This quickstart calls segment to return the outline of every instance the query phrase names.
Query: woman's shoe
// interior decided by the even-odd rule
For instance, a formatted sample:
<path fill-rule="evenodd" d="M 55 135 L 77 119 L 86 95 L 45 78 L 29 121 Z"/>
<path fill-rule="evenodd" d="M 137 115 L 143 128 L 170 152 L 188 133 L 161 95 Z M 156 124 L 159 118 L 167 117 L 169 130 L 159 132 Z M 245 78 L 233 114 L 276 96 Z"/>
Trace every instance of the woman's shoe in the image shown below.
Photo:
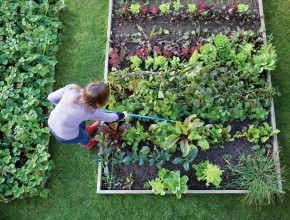
<path fill-rule="evenodd" d="M 96 121 L 91 125 L 90 126 L 88 125 L 85 126 L 85 130 L 90 134 L 88 135 L 91 135 L 95 132 L 98 127 L 100 123 L 99 121 Z"/>
<path fill-rule="evenodd" d="M 88 144 L 84 146 L 81 147 L 85 148 L 89 150 L 95 147 L 99 142 L 96 140 L 94 139 L 96 138 L 92 138 Z"/>

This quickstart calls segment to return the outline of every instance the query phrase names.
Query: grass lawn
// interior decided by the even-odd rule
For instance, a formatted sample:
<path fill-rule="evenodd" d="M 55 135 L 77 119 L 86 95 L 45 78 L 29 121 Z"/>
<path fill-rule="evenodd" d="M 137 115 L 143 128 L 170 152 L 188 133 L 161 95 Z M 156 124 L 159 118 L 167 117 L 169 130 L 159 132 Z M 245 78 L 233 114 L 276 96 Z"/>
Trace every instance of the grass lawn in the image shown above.
<path fill-rule="evenodd" d="M 258 210 L 253 207 L 245 207 L 240 204 L 240 195 L 186 195 L 179 201 L 174 195 L 163 196 L 165 197 L 150 195 L 96 195 L 96 167 L 90 165 L 90 152 L 76 145 L 63 145 L 58 143 L 52 138 L 50 151 L 55 165 L 48 183 L 50 193 L 48 199 L 34 198 L 17 200 L 8 204 L 0 204 L 0 219 L 33 219 L 54 219 L 153 219 L 264 219 L 290 219 L 290 195 L 285 188 L 290 186 L 289 182 L 284 183 L 284 188 L 286 192 L 284 203 L 278 202 L 275 206 L 267 207 Z M 103 76 L 108 2 L 103 0 L 66 0 L 67 7 L 60 16 L 64 26 L 62 43 L 58 53 L 58 63 L 56 71 L 56 89 L 73 82 L 82 85 L 97 79 L 101 80 Z M 290 163 L 289 133 L 290 129 L 290 33 L 290 0 L 275 1 L 271 0 L 264 0 L 264 5 L 268 34 L 273 33 L 275 45 L 279 56 L 279 60 L 276 71 L 272 74 L 273 84 L 279 88 L 282 96 L 275 99 L 277 126 L 281 131 L 278 137 L 282 164 L 289 167 Z M 286 174 L 290 174 L 289 169 Z"/>

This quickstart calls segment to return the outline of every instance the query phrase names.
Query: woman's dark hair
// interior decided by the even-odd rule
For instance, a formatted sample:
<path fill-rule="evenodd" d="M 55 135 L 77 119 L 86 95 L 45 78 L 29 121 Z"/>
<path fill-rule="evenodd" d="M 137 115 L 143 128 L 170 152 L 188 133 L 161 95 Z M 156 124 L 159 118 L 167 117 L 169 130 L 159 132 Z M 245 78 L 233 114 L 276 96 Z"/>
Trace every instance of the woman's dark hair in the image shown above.
<path fill-rule="evenodd" d="M 90 83 L 83 88 L 82 89 L 78 86 L 74 84 L 74 88 L 78 90 L 80 92 L 80 96 L 76 101 L 76 103 L 82 103 L 86 105 L 86 110 L 89 112 L 91 108 L 99 108 L 105 106 L 107 103 L 110 95 L 110 91 L 108 86 L 105 83 L 96 81 L 98 82 L 94 82 Z"/>

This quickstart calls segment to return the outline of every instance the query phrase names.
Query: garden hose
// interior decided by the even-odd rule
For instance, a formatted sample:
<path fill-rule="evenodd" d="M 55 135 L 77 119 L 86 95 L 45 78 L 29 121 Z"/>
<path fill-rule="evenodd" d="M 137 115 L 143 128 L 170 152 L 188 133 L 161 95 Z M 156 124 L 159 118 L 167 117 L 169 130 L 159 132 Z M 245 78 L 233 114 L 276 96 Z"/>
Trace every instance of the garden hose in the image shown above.
<path fill-rule="evenodd" d="M 155 117 L 149 116 L 140 115 L 128 113 L 129 116 L 131 117 L 140 118 L 154 120 L 164 121 L 171 122 L 177 122 L 177 121 L 169 119 Z M 104 110 L 102 110 L 103 112 L 108 113 L 116 113 L 116 111 Z"/>

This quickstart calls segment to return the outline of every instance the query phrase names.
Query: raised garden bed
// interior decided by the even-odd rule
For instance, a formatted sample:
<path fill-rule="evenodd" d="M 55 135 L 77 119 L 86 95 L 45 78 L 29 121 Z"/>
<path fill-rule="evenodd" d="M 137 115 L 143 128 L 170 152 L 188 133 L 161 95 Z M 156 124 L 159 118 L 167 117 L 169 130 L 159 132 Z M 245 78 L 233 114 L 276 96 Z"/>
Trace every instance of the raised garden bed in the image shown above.
<path fill-rule="evenodd" d="M 97 193 L 106 194 L 130 194 L 149 193 L 164 194 L 166 189 L 172 192 L 179 198 L 181 193 L 241 193 L 252 192 L 249 186 L 236 181 L 240 178 L 239 171 L 246 175 L 249 168 L 254 165 L 260 167 L 269 165 L 265 173 L 275 173 L 267 183 L 274 184 L 276 189 L 271 194 L 280 194 L 282 190 L 279 162 L 276 124 L 272 96 L 278 92 L 271 87 L 271 78 L 269 72 L 275 68 L 276 54 L 271 44 L 267 45 L 263 12 L 262 1 L 239 1 L 239 3 L 216 3 L 172 1 L 168 5 L 163 1 L 147 5 L 142 2 L 133 4 L 110 1 L 108 30 L 107 53 L 105 64 L 105 79 L 111 87 L 111 99 L 107 109 L 170 119 L 178 122 L 160 122 L 131 118 L 124 122 L 101 126 L 98 138 L 100 142 L 100 153 L 94 156 L 93 162 L 99 164 Z"/>

